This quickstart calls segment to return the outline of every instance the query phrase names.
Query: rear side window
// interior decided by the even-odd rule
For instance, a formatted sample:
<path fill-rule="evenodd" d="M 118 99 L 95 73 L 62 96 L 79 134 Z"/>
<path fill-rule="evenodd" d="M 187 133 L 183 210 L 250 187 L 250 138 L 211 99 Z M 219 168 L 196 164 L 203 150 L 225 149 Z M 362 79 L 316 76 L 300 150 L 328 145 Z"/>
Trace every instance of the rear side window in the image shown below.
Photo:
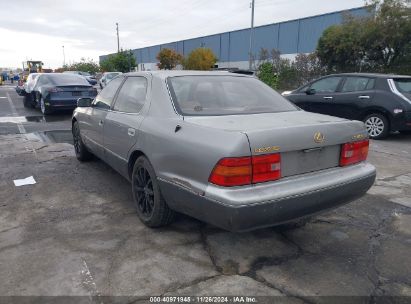
<path fill-rule="evenodd" d="M 147 82 L 146 78 L 142 77 L 128 77 L 121 88 L 117 96 L 116 101 L 112 110 L 130 113 L 136 113 L 140 112 L 145 103 L 147 90 Z"/>
<path fill-rule="evenodd" d="M 112 103 L 118 89 L 123 80 L 123 77 L 119 77 L 111 81 L 100 93 L 96 98 L 94 102 L 94 106 L 97 107 L 105 109 L 110 109 Z"/>
<path fill-rule="evenodd" d="M 411 78 L 396 78 L 398 79 L 394 79 L 395 84 L 398 90 L 399 91 L 403 93 L 411 93 Z"/>
<path fill-rule="evenodd" d="M 295 106 L 272 89 L 255 78 L 237 76 L 221 76 L 186 76 L 172 77 L 167 80 L 174 103 L 177 110 L 181 115 L 196 116 L 237 115 L 246 114 L 269 113 L 292 111 L 298 110 Z"/>
<path fill-rule="evenodd" d="M 341 80 L 341 77 L 329 77 L 318 80 L 311 85 L 310 89 L 314 89 L 317 93 L 331 93 L 336 91 Z"/>
<path fill-rule="evenodd" d="M 347 77 L 341 90 L 343 92 L 352 92 L 369 90 L 374 88 L 374 86 L 375 80 L 370 78 L 364 77 Z"/>

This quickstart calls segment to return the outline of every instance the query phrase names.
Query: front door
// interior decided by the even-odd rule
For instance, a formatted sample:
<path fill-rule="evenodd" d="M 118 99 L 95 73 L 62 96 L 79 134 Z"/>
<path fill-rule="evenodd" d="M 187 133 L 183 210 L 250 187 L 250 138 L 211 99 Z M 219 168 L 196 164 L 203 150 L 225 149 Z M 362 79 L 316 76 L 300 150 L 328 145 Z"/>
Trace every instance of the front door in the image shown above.
<path fill-rule="evenodd" d="M 121 77 L 114 80 L 97 95 L 91 106 L 87 111 L 81 127 L 83 130 L 84 138 L 86 146 L 90 148 L 94 154 L 101 158 L 105 157 L 104 156 L 103 141 L 103 131 L 106 117 L 110 110 L 112 103 L 120 85 L 124 79 Z"/>
<path fill-rule="evenodd" d="M 329 76 L 321 79 L 313 83 L 310 88 L 312 94 L 304 97 L 305 102 L 307 105 L 308 111 L 318 113 L 331 115 L 329 106 L 333 103 L 336 97 L 336 93 L 341 83 L 342 77 L 338 76 Z"/>

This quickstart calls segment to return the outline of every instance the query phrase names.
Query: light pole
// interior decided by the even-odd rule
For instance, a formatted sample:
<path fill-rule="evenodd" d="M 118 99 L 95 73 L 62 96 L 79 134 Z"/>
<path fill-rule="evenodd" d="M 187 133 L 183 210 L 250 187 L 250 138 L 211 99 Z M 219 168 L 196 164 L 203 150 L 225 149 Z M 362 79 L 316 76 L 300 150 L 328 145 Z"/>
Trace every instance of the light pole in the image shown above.
<path fill-rule="evenodd" d="M 118 54 L 120 51 L 119 36 L 119 32 L 118 23 L 116 23 L 117 38 Z"/>
<path fill-rule="evenodd" d="M 254 18 L 255 4 L 255 0 L 252 0 L 251 5 L 251 20 L 250 37 L 249 55 L 249 70 L 253 69 L 252 68 L 252 56 L 253 44 L 254 26 Z"/>
<path fill-rule="evenodd" d="M 63 52 L 63 68 L 66 64 L 65 63 L 65 49 L 63 44 L 62 48 Z"/>

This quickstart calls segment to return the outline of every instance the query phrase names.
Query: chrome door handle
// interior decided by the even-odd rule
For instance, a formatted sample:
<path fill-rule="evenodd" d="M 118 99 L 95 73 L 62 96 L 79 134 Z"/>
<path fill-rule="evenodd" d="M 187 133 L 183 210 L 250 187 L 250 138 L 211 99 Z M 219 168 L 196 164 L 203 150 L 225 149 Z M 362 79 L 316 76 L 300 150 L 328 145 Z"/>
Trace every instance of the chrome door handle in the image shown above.
<path fill-rule="evenodd" d="M 370 96 L 366 95 L 362 95 L 357 97 L 360 99 L 370 99 Z"/>
<path fill-rule="evenodd" d="M 129 128 L 128 131 L 128 135 L 130 136 L 134 136 L 135 134 L 135 129 L 131 128 Z"/>
<path fill-rule="evenodd" d="M 331 100 L 334 98 L 331 96 L 324 96 L 326 97 L 322 97 L 327 100 Z"/>
<path fill-rule="evenodd" d="M 102 126 L 104 124 L 103 120 L 100 120 L 99 122 L 99 126 Z"/>

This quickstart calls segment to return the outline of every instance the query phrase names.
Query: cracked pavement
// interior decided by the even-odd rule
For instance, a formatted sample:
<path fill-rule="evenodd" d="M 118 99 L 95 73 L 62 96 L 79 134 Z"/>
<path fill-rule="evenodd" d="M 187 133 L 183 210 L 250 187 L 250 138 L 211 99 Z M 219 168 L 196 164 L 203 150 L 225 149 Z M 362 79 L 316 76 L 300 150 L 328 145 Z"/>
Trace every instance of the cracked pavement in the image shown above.
<path fill-rule="evenodd" d="M 366 196 L 340 208 L 315 217 L 303 227 L 288 231 L 277 227 L 245 233 L 230 233 L 182 215 L 170 226 L 159 229 L 150 229 L 141 224 L 134 210 L 130 186 L 126 180 L 98 159 L 85 163 L 78 163 L 71 144 L 47 142 L 31 135 L 19 134 L 10 123 L 0 137 L 0 250 L 1 296 L 86 296 L 90 302 L 101 296 L 125 296 L 127 303 L 143 301 L 152 296 L 164 295 L 289 296 L 287 303 L 314 303 L 328 302 L 323 296 L 411 296 L 411 136 L 396 134 L 384 141 L 372 142 L 369 161 L 377 167 L 378 175 L 376 183 Z M 15 187 L 12 180 L 34 175 L 36 185 Z M 21 100 L 9 91 L 19 111 L 25 111 L 20 106 Z M 122 302 L 121 297 L 99 302 Z M 42 122 L 41 131 L 51 126 Z M 65 128 L 69 128 L 69 121 L 65 121 Z"/>

